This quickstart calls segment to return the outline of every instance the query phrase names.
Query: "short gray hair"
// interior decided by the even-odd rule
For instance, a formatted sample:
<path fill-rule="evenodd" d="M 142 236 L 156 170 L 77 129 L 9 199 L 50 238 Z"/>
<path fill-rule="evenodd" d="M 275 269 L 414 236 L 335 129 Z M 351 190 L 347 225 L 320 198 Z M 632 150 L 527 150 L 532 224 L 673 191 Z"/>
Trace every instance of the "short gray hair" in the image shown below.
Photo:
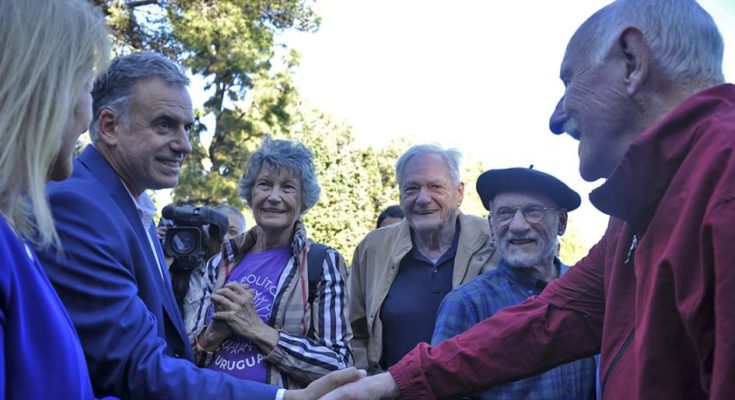
<path fill-rule="evenodd" d="M 227 216 L 232 215 L 236 216 L 242 223 L 243 231 L 238 233 L 244 233 L 247 226 L 245 218 L 242 212 L 238 209 L 228 204 L 223 204 L 216 207 L 215 206 L 215 210 Z"/>
<path fill-rule="evenodd" d="M 406 166 L 411 158 L 417 155 L 429 153 L 438 155 L 443 158 L 449 171 L 452 181 L 457 186 L 460 182 L 460 173 L 462 158 L 461 153 L 455 148 L 446 149 L 439 145 L 435 144 L 420 144 L 411 147 L 400 156 L 396 163 L 396 179 L 400 187 L 402 184 Z"/>
<path fill-rule="evenodd" d="M 98 76 L 95 81 L 92 93 L 93 99 L 93 117 L 89 131 L 91 137 L 93 141 L 97 139 L 97 121 L 102 110 L 109 109 L 122 115 L 126 115 L 130 104 L 130 99 L 133 93 L 135 85 L 138 81 L 156 77 L 160 78 L 169 84 L 187 86 L 190 80 L 175 63 L 161 54 L 152 52 L 137 52 L 114 59 L 106 71 Z"/>
<path fill-rule="evenodd" d="M 722 67 L 724 44 L 718 29 L 711 16 L 695 0 L 618 0 L 599 10 L 580 26 L 570 42 L 570 48 L 574 44 L 584 54 L 590 55 L 593 63 L 600 64 L 624 29 L 634 27 L 641 31 L 650 47 L 655 61 L 659 63 L 669 77 L 684 82 L 703 82 L 720 83 L 724 82 Z"/>
<path fill-rule="evenodd" d="M 287 140 L 272 139 L 265 136 L 261 145 L 248 159 L 245 171 L 240 181 L 239 187 L 240 195 L 252 208 L 252 191 L 257 175 L 262 168 L 267 168 L 274 171 L 281 168 L 285 168 L 300 178 L 302 195 L 302 214 L 311 208 L 317 203 L 321 190 L 316 175 L 313 159 L 314 155 L 304 144 Z"/>

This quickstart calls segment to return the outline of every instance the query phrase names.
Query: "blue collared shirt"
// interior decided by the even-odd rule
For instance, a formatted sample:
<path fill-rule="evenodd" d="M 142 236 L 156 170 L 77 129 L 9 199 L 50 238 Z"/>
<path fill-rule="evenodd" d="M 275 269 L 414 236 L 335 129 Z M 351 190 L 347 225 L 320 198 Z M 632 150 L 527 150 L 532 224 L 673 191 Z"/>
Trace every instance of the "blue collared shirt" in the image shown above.
<path fill-rule="evenodd" d="M 440 307 L 431 344 L 435 344 L 464 332 L 477 323 L 493 315 L 502 309 L 522 302 L 531 296 L 540 294 L 548 283 L 522 270 L 511 266 L 502 258 L 497 268 L 487 272 L 449 293 L 445 298 Z M 536 376 L 496 386 L 470 398 L 477 399 L 595 399 L 595 361 L 590 357 L 562 365 Z M 556 258 L 554 262 L 562 276 L 569 268 Z"/>

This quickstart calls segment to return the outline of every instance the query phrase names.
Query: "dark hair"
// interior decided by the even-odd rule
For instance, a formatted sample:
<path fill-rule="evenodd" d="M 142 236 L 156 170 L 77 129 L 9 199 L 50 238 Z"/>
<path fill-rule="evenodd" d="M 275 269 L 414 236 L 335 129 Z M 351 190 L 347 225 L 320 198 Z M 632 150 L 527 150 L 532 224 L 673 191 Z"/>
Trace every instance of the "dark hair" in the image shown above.
<path fill-rule="evenodd" d="M 108 69 L 97 77 L 92 91 L 93 101 L 93 117 L 89 131 L 90 137 L 95 141 L 98 135 L 96 124 L 102 110 L 110 109 L 123 115 L 127 113 L 129 105 L 136 83 L 143 80 L 157 77 L 163 79 L 167 84 L 188 86 L 189 80 L 176 63 L 161 54 L 152 52 L 138 52 L 124 56 L 118 57 L 112 61 Z"/>
<path fill-rule="evenodd" d="M 382 222 L 387 218 L 399 218 L 401 219 L 405 217 L 399 205 L 391 205 L 381 212 L 378 217 L 376 227 L 379 228 Z"/>

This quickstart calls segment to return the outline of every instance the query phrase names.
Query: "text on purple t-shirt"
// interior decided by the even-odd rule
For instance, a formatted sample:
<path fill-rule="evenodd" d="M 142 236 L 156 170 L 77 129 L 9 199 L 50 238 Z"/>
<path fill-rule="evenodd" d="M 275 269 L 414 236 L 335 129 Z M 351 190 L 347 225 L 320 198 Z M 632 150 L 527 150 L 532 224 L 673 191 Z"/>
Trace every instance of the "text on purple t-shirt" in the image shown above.
<path fill-rule="evenodd" d="M 276 294 L 279 279 L 290 257 L 290 246 L 285 245 L 257 253 L 247 253 L 232 272 L 226 281 L 247 284 L 250 289 L 254 291 L 253 307 L 263 321 L 268 323 Z M 266 382 L 266 367 L 263 354 L 253 342 L 243 337 L 233 336 L 224 342 L 218 350 L 214 360 L 209 368 L 227 373 L 238 378 L 261 382 Z M 213 312 L 213 306 L 208 319 L 211 321 Z"/>

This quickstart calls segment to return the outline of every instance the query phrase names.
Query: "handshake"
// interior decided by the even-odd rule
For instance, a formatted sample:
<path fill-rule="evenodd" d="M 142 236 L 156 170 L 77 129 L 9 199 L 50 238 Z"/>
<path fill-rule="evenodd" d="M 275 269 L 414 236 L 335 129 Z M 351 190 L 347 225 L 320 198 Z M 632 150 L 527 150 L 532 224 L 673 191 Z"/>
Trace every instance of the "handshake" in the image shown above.
<path fill-rule="evenodd" d="M 332 372 L 313 382 L 307 388 L 300 390 L 287 390 L 284 400 L 318 399 L 325 400 L 364 400 L 395 399 L 399 397 L 398 389 L 391 375 L 387 372 L 367 377 L 365 371 L 352 367 L 338 371 Z"/>

